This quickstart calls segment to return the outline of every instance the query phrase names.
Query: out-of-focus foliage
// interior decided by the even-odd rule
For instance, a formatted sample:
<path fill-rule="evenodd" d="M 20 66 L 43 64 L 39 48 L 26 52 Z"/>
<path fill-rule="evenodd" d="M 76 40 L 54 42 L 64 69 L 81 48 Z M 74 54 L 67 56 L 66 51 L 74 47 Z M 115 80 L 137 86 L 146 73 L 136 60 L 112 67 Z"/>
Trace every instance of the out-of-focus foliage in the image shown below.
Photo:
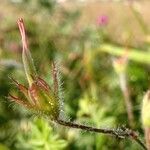
<path fill-rule="evenodd" d="M 53 150 L 59 149 L 57 150 L 63 149 L 67 146 L 67 142 L 65 140 L 61 139 L 59 139 L 59 137 L 57 133 L 54 133 L 53 128 L 49 126 L 48 122 L 40 119 L 37 119 L 32 122 L 27 123 L 29 124 L 23 123 L 22 122 L 23 129 L 24 127 L 23 131 L 18 133 L 17 137 L 17 141 L 15 145 L 15 146 L 18 150 L 22 149 L 23 150 L 30 149 L 41 150 L 45 149 L 46 150 L 52 149 Z M 26 125 L 23 125 L 24 124 Z"/>
<path fill-rule="evenodd" d="M 116 3 L 107 4 L 101 3 L 104 5 L 103 9 L 98 9 L 97 3 L 91 11 L 85 7 L 91 5 L 87 3 L 62 3 L 52 0 L 6 0 L 1 2 L 0 7 L 0 84 L 0 150 L 16 150 L 20 149 L 33 150 L 41 149 L 46 150 L 70 149 L 89 150 L 112 150 L 116 149 L 135 150 L 140 150 L 140 147 L 128 140 L 121 141 L 109 136 L 98 134 L 79 131 L 52 126 L 48 120 L 32 119 L 31 114 L 21 107 L 7 100 L 8 93 L 18 94 L 19 93 L 9 79 L 9 76 L 13 76 L 18 81 L 26 85 L 27 83 L 24 73 L 21 60 L 21 45 L 19 31 L 16 24 L 16 20 L 20 17 L 23 17 L 26 25 L 27 34 L 31 52 L 35 63 L 38 74 L 48 82 L 52 84 L 51 71 L 51 62 L 54 61 L 58 62 L 61 74 L 63 99 L 64 99 L 64 110 L 65 114 L 61 114 L 66 118 L 70 118 L 70 120 L 97 127 L 116 127 L 120 125 L 129 125 L 128 118 L 125 106 L 123 94 L 120 89 L 119 78 L 115 72 L 112 65 L 112 60 L 115 56 L 122 56 L 125 49 L 129 49 L 129 61 L 126 72 L 130 96 L 133 105 L 134 121 L 134 128 L 143 136 L 140 114 L 140 108 L 143 95 L 149 86 L 149 75 L 150 71 L 149 66 L 149 33 L 146 27 L 143 17 L 138 8 L 146 5 L 137 2 L 131 9 L 127 3 L 120 3 L 112 9 Z M 103 14 L 103 19 L 98 25 L 96 18 L 100 18 Z M 97 8 L 97 14 L 95 18 L 92 15 Z M 89 22 L 93 17 L 94 24 Z M 130 25 L 128 17 L 131 16 Z M 113 14 L 119 15 L 114 18 Z M 125 17 L 125 12 L 129 12 Z M 120 21 L 122 25 L 118 23 Z"/>

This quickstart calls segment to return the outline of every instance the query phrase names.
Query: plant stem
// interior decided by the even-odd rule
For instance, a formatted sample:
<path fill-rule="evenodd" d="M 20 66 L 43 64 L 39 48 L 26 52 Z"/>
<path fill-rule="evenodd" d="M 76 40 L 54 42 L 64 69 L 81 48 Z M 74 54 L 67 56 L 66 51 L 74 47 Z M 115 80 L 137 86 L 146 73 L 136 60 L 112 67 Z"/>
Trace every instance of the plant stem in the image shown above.
<path fill-rule="evenodd" d="M 147 52 L 143 49 L 128 48 L 129 53 L 128 54 L 128 59 L 134 61 L 141 63 L 150 64 L 150 52 Z M 125 47 L 123 47 L 112 44 L 104 43 L 106 44 L 101 44 L 101 45 L 98 49 L 94 50 L 98 52 L 103 52 L 107 53 L 111 55 L 118 56 L 123 56 L 124 54 Z"/>
<path fill-rule="evenodd" d="M 134 120 L 133 109 L 129 93 L 129 88 L 128 90 L 127 82 L 126 73 L 124 72 L 120 74 L 119 73 L 120 87 L 121 89 L 123 94 L 126 107 L 128 118 L 130 127 L 133 127 L 134 125 Z"/>
<path fill-rule="evenodd" d="M 55 122 L 63 126 L 69 127 L 71 128 L 80 129 L 86 131 L 95 132 L 100 133 L 107 134 L 111 135 L 116 136 L 116 137 L 121 139 L 130 138 L 136 142 L 145 150 L 147 150 L 146 146 L 144 144 L 139 138 L 136 132 L 130 129 L 123 127 L 122 127 L 115 129 L 110 129 L 100 128 L 96 128 L 80 124 L 75 123 L 62 120 L 58 119 L 56 120 L 55 121 Z"/>

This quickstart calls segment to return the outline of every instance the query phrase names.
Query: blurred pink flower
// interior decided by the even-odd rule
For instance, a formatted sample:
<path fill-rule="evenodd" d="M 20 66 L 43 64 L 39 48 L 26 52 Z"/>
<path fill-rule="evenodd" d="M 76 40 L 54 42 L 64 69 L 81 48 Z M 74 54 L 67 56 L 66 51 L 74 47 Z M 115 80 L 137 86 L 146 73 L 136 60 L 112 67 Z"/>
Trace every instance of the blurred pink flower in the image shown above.
<path fill-rule="evenodd" d="M 109 20 L 107 15 L 100 15 L 99 17 L 98 15 L 97 21 L 97 25 L 102 26 L 106 26 L 107 25 Z"/>

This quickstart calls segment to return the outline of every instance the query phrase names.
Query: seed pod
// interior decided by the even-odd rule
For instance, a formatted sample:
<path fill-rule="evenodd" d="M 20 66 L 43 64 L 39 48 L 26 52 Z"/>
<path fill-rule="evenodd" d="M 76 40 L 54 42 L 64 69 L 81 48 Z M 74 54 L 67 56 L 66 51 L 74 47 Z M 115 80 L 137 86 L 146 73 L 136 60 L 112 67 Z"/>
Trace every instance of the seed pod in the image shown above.
<path fill-rule="evenodd" d="M 143 99 L 142 110 L 142 117 L 141 115 L 142 119 L 142 122 L 144 127 L 150 127 L 150 90 L 148 90 L 145 95 Z"/>
<path fill-rule="evenodd" d="M 145 95 L 143 99 L 142 110 L 141 109 L 142 113 L 141 111 L 142 117 L 141 115 L 143 127 L 145 134 L 146 145 L 148 150 L 150 150 L 150 90 L 148 90 Z"/>
<path fill-rule="evenodd" d="M 33 84 L 32 82 L 32 86 L 28 89 L 28 93 L 31 100 L 32 106 L 33 104 L 35 108 L 43 113 L 47 115 L 52 119 L 55 119 L 59 117 L 59 101 L 56 96 L 55 97 L 53 90 L 52 92 L 49 86 L 44 80 L 40 78 L 40 79 L 35 80 Z"/>
<path fill-rule="evenodd" d="M 34 64 L 32 59 L 31 54 L 28 48 L 27 43 L 24 24 L 22 17 L 21 19 L 19 19 L 17 23 L 18 23 L 18 25 L 22 39 L 23 50 L 22 51 L 22 59 L 25 72 L 29 85 L 30 86 L 32 85 L 33 81 L 32 75 L 34 77 L 36 77 L 36 72 Z"/>
<path fill-rule="evenodd" d="M 19 90 L 24 96 L 24 99 L 14 96 L 10 94 L 9 97 L 12 101 L 14 101 L 19 104 L 25 107 L 34 111 L 41 112 L 39 113 L 47 116 L 51 118 L 51 120 L 57 120 L 59 116 L 60 112 L 60 106 L 58 88 L 59 87 L 58 85 L 57 70 L 55 65 L 53 62 L 53 72 L 54 88 L 52 88 L 41 78 L 37 75 L 35 69 L 31 55 L 30 51 L 28 49 L 26 40 L 25 31 L 23 20 L 24 19 L 19 19 L 18 22 L 19 29 L 21 34 L 23 47 L 22 55 L 23 63 L 25 71 L 26 76 L 29 84 L 29 87 L 26 87 L 15 80 L 16 79 L 11 78 Z"/>

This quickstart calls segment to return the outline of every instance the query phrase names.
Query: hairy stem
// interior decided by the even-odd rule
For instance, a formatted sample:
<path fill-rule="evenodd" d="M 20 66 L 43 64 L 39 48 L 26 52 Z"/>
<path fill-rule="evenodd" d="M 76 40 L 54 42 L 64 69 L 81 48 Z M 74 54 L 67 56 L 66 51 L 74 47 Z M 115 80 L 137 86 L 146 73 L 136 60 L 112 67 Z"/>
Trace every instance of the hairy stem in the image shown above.
<path fill-rule="evenodd" d="M 146 146 L 144 144 L 139 138 L 136 132 L 130 129 L 123 127 L 122 127 L 115 129 L 110 129 L 100 128 L 96 128 L 80 124 L 75 123 L 62 120 L 58 119 L 59 120 L 55 120 L 55 122 L 63 126 L 64 126 L 72 128 L 79 129 L 86 131 L 95 132 L 99 133 L 112 135 L 117 137 L 118 138 L 122 139 L 127 138 L 129 138 L 133 140 L 139 144 L 144 150 L 147 150 Z"/>

